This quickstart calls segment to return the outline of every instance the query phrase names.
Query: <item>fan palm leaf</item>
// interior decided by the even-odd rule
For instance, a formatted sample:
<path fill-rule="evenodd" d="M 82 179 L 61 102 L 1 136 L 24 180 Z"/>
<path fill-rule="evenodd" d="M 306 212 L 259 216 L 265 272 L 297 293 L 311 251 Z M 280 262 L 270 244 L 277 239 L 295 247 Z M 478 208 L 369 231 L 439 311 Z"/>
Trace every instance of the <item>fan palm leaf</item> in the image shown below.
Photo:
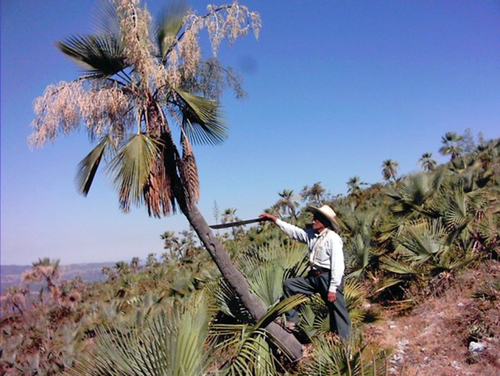
<path fill-rule="evenodd" d="M 444 219 L 447 230 L 452 230 L 462 226 L 472 219 L 468 215 L 467 199 L 466 195 L 461 191 L 456 190 L 451 196 L 448 203 L 448 209 L 444 213 Z"/>
<path fill-rule="evenodd" d="M 402 254 L 411 262 L 416 262 L 417 264 L 421 264 L 436 256 L 440 253 L 445 251 L 447 249 L 443 244 L 444 233 L 439 229 L 434 226 L 432 228 L 424 227 L 423 229 L 418 227 L 412 227 L 396 241 L 400 244 L 395 249 Z"/>
<path fill-rule="evenodd" d="M 284 269 L 278 265 L 268 264 L 260 267 L 252 274 L 248 281 L 250 286 L 250 290 L 264 303 L 266 307 L 272 306 L 283 294 L 282 286 L 284 277 Z"/>
<path fill-rule="evenodd" d="M 173 375 L 201 375 L 209 363 L 203 352 L 203 345 L 206 341 L 208 320 L 205 300 L 202 293 L 189 302 L 186 308 L 178 308 L 172 312 L 146 318 L 130 324 L 125 322 L 97 328 L 94 351 L 89 356 L 78 362 L 75 368 L 68 373 L 78 375 L 84 374 L 89 375 Z"/>
<path fill-rule="evenodd" d="M 394 278 L 390 277 L 386 277 L 381 280 L 377 286 L 376 290 L 374 291 L 373 295 L 376 295 L 380 293 L 386 289 L 399 284 L 403 282 L 403 279 Z M 402 266 L 398 266 L 398 270 L 401 270 Z M 405 274 L 403 273 L 397 273 L 400 274 Z M 392 270 L 388 269 L 386 269 L 390 271 Z"/>
<path fill-rule="evenodd" d="M 214 145 L 222 143 L 227 136 L 226 132 L 227 128 L 222 119 L 219 107 L 215 102 L 199 96 L 189 93 L 178 88 L 173 90 L 181 100 L 180 107 L 182 111 L 183 121 L 181 125 L 189 140 L 195 144 L 209 144 Z"/>
<path fill-rule="evenodd" d="M 173 2 L 170 2 L 161 17 L 158 24 L 157 41 L 162 58 L 168 53 L 173 45 L 177 41 L 177 37 L 184 23 L 184 19 L 190 9 L 185 1 L 177 1 Z"/>
<path fill-rule="evenodd" d="M 396 260 L 387 256 L 385 256 L 380 259 L 381 263 L 380 265 L 381 269 L 397 274 L 404 275 L 415 275 L 416 271 L 413 267 L 405 263 Z"/>
<path fill-rule="evenodd" d="M 274 305 L 258 322 L 251 326 L 244 324 L 215 324 L 211 326 L 212 343 L 218 338 L 223 338 L 216 346 L 217 349 L 225 354 L 233 354 L 232 358 L 228 361 L 222 371 L 226 374 L 237 375 L 246 375 L 250 374 L 265 375 L 272 375 L 274 371 L 274 362 L 278 360 L 273 358 L 272 352 L 269 346 L 269 341 L 272 340 L 264 329 L 270 323 L 277 317 L 283 314 L 292 308 L 309 300 L 309 298 L 303 295 L 294 295 Z M 274 343 L 279 346 L 279 342 Z"/>
<path fill-rule="evenodd" d="M 113 177 L 114 184 L 119 193 L 121 206 L 124 211 L 128 211 L 131 203 L 140 204 L 143 199 L 143 188 L 155 162 L 159 156 L 159 149 L 158 142 L 144 134 L 136 134 L 130 138 L 128 142 L 118 151 L 116 156 L 111 160 L 108 166 L 108 171 Z"/>
<path fill-rule="evenodd" d="M 100 163 L 104 154 L 105 150 L 110 146 L 112 142 L 111 138 L 107 136 L 103 138 L 99 144 L 79 163 L 78 167 L 77 178 L 76 176 L 78 190 L 85 196 L 87 196 Z"/>
<path fill-rule="evenodd" d="M 357 339 L 349 344 L 344 344 L 339 340 L 332 338 L 319 337 L 313 341 L 313 354 L 308 361 L 304 362 L 301 368 L 301 374 L 314 375 L 357 376 L 380 375 L 387 374 L 388 370 L 386 360 L 388 354 L 376 347 L 368 346 L 362 343 L 362 339 Z"/>
<path fill-rule="evenodd" d="M 63 41 L 56 42 L 57 47 L 65 54 L 74 60 L 87 72 L 98 77 L 111 76 L 121 71 L 127 67 L 122 45 L 113 35 L 107 34 L 100 35 L 72 36 Z"/>

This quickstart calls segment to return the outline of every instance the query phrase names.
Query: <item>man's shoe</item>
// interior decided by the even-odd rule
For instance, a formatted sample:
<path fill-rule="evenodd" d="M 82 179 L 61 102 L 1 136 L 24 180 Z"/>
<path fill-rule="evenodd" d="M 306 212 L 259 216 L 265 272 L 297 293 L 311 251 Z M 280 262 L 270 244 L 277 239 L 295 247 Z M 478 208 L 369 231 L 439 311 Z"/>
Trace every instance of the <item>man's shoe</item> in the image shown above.
<path fill-rule="evenodd" d="M 289 321 L 285 323 L 284 328 L 287 332 L 292 333 L 296 331 L 296 327 L 297 327 L 296 323 Z"/>
<path fill-rule="evenodd" d="M 296 331 L 296 327 L 297 327 L 296 323 L 291 321 L 286 321 L 285 319 L 285 323 L 281 317 L 277 317 L 279 318 L 275 319 L 275 322 L 280 326 L 286 331 L 290 333 L 292 333 Z"/>

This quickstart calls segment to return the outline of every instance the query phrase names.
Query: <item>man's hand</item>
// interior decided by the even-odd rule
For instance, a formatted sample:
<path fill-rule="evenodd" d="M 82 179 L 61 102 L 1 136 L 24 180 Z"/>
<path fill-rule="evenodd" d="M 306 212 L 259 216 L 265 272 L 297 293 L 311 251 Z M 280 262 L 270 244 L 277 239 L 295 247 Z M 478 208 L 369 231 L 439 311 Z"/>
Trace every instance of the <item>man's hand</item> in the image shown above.
<path fill-rule="evenodd" d="M 264 213 L 259 216 L 262 222 L 269 221 L 276 222 L 278 218 L 275 216 L 268 213 Z"/>
<path fill-rule="evenodd" d="M 329 303 L 334 303 L 336 299 L 336 292 L 328 292 L 327 299 Z"/>

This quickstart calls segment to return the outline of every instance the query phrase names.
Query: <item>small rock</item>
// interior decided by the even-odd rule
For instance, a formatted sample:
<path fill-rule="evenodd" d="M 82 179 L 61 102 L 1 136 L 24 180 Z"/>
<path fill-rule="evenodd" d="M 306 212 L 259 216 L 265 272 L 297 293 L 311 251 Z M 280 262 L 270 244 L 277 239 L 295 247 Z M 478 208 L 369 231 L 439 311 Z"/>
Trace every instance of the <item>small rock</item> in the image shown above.
<path fill-rule="evenodd" d="M 403 339 L 399 341 L 399 345 L 400 347 L 404 347 L 408 345 L 409 344 L 409 340 L 407 339 Z"/>
<path fill-rule="evenodd" d="M 472 353 L 480 353 L 484 351 L 485 350 L 485 346 L 484 344 L 480 342 L 476 342 L 472 341 L 469 345 L 469 351 Z"/>
<path fill-rule="evenodd" d="M 396 328 L 396 325 L 389 325 L 389 328 L 392 329 Z"/>
<path fill-rule="evenodd" d="M 463 307 L 465 304 L 462 302 L 460 302 L 456 305 L 459 307 Z"/>
<path fill-rule="evenodd" d="M 425 357 L 424 357 L 423 361 L 426 362 L 428 362 L 430 359 L 431 358 L 427 356 Z"/>
<path fill-rule="evenodd" d="M 452 361 L 451 366 L 452 364 L 452 367 L 458 370 L 460 370 L 461 369 L 460 364 L 458 361 Z"/>
<path fill-rule="evenodd" d="M 424 353 L 428 350 L 424 347 L 419 350 L 423 353 Z"/>
<path fill-rule="evenodd" d="M 392 358 L 395 363 L 398 363 L 402 361 L 403 359 L 403 355 L 399 353 L 398 354 L 394 354 L 393 358 Z"/>

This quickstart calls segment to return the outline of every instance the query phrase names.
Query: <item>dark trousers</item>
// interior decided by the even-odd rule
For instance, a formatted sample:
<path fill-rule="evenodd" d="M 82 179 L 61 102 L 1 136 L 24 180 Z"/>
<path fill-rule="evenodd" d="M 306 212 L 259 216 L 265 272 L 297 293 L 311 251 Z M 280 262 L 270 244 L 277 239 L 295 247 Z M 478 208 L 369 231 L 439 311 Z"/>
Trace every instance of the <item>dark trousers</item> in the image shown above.
<path fill-rule="evenodd" d="M 330 272 L 325 272 L 318 275 L 311 273 L 306 277 L 301 277 L 285 280 L 283 285 L 284 299 L 299 293 L 309 296 L 315 293 L 319 293 L 327 305 L 329 310 L 331 321 L 331 331 L 337 331 L 342 340 L 348 340 L 351 335 L 351 323 L 348 311 L 346 307 L 344 296 L 344 279 L 343 277 L 341 283 L 336 292 L 336 299 L 334 303 L 328 303 L 327 298 L 328 290 L 330 282 Z M 297 310 L 293 308 L 285 314 L 287 320 L 293 322 L 297 323 L 299 318 Z"/>

